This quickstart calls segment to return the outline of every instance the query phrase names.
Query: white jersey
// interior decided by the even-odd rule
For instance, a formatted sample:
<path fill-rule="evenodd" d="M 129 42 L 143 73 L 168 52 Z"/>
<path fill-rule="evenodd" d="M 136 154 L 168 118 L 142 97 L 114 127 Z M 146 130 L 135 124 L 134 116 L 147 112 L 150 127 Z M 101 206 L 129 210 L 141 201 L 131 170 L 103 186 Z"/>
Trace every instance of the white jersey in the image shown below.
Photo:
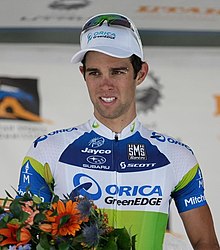
<path fill-rule="evenodd" d="M 115 227 L 125 227 L 129 229 L 132 235 L 137 234 L 137 250 L 150 249 L 162 249 L 163 239 L 167 225 L 170 200 L 174 198 L 178 211 L 183 212 L 206 204 L 204 193 L 202 174 L 192 150 L 186 145 L 172 138 L 147 129 L 136 119 L 119 134 L 113 132 L 93 117 L 86 123 L 76 127 L 54 131 L 38 138 L 34 141 L 24 160 L 21 172 L 18 192 L 22 194 L 29 185 L 32 192 L 47 201 L 51 199 L 51 194 L 44 178 L 44 164 L 48 163 L 51 169 L 55 183 L 54 192 L 62 198 L 73 190 L 78 195 L 86 196 L 94 201 L 97 206 L 104 209 L 108 213 L 110 223 Z"/>

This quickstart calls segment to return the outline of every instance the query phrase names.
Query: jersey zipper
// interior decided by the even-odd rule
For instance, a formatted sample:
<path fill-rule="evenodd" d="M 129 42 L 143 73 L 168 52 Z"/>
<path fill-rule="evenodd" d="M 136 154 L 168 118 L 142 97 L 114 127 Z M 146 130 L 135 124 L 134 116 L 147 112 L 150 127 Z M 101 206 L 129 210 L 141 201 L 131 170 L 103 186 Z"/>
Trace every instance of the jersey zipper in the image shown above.
<path fill-rule="evenodd" d="M 113 147 L 112 161 L 113 163 L 115 176 L 114 179 L 115 184 L 118 188 L 119 184 L 118 175 L 119 154 L 120 156 L 119 147 L 119 134 L 115 132 L 114 134 Z M 117 202 L 116 202 L 113 208 L 114 222 L 114 227 L 117 227 L 117 215 L 118 217 L 117 208 Z M 115 198 L 117 201 L 118 199 L 118 193 L 116 193 Z"/>

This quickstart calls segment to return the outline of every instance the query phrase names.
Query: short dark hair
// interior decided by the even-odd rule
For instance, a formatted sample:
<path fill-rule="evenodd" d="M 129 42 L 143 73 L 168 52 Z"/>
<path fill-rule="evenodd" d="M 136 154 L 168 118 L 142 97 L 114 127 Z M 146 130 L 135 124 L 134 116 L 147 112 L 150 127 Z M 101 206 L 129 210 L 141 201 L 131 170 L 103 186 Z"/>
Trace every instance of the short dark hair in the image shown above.
<path fill-rule="evenodd" d="M 136 78 L 139 71 L 141 70 L 143 62 L 137 55 L 133 54 L 130 58 L 130 60 L 134 70 L 134 79 Z"/>
<path fill-rule="evenodd" d="M 133 54 L 130 58 L 130 60 L 134 70 L 134 79 L 136 78 L 138 73 L 141 69 L 142 68 L 142 64 L 144 63 L 137 55 Z M 86 54 L 88 53 L 86 53 L 83 58 L 81 62 L 83 66 L 84 71 L 85 73 L 86 65 L 85 67 L 86 61 Z M 85 78 L 85 75 L 84 76 Z"/>

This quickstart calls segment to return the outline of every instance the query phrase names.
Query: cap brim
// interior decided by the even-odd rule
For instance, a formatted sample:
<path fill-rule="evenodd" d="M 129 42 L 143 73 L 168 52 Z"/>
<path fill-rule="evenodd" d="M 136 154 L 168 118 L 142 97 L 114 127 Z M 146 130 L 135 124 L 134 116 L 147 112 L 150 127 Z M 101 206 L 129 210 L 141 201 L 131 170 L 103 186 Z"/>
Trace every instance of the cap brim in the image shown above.
<path fill-rule="evenodd" d="M 126 58 L 131 56 L 132 55 L 130 51 L 120 49 L 111 47 L 103 46 L 98 46 L 100 47 L 95 47 L 82 50 L 81 50 L 74 55 L 73 56 L 71 60 L 71 63 L 77 63 L 81 62 L 84 57 L 85 54 L 89 51 L 93 51 L 100 52 L 113 57 L 122 58 Z"/>

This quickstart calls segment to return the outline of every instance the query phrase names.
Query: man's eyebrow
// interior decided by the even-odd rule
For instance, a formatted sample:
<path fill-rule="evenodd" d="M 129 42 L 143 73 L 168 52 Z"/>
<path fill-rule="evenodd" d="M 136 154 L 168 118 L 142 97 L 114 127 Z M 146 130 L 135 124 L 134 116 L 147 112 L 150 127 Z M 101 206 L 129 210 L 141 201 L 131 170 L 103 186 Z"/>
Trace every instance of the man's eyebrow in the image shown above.
<path fill-rule="evenodd" d="M 128 67 L 120 66 L 122 67 L 113 67 L 109 69 L 114 70 L 121 70 L 119 69 L 124 70 L 128 70 Z M 97 68 L 87 68 L 86 70 L 88 71 L 95 70 L 100 70 Z"/>
<path fill-rule="evenodd" d="M 121 70 L 125 70 L 128 71 L 128 67 L 122 67 L 124 66 L 120 67 L 113 67 L 109 69 L 112 71 L 116 70 L 115 71 Z M 86 70 L 87 72 L 94 71 L 99 71 L 99 69 L 97 68 L 87 68 Z"/>
<path fill-rule="evenodd" d="M 128 67 L 116 67 L 114 68 L 114 67 L 110 69 L 112 70 L 114 70 L 119 71 L 117 70 L 121 71 L 119 70 L 124 70 L 128 71 Z"/>
<path fill-rule="evenodd" d="M 96 68 L 87 68 L 86 71 L 87 72 L 96 71 L 100 71 Z"/>

